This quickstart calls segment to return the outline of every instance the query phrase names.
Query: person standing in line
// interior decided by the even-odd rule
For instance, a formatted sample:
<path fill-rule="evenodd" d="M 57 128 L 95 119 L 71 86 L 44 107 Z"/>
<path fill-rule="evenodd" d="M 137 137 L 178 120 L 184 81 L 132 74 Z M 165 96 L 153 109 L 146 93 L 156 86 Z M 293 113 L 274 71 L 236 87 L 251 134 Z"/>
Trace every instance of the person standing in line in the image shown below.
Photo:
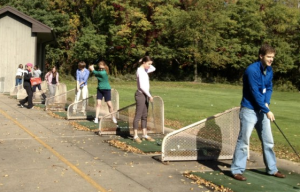
<path fill-rule="evenodd" d="M 36 65 L 35 64 L 33 74 L 33 78 L 38 78 L 40 77 L 42 73 L 38 66 Z M 41 84 L 36 84 L 38 85 L 33 85 L 32 89 L 34 94 L 36 92 L 36 88 L 40 89 L 38 90 L 41 91 Z M 46 95 L 43 93 L 41 94 L 44 100 L 46 100 Z"/>
<path fill-rule="evenodd" d="M 32 77 L 32 66 L 34 66 L 30 63 L 27 63 L 25 67 L 27 69 L 24 72 L 24 81 L 23 86 L 26 91 L 27 95 L 27 97 L 22 100 L 20 100 L 18 105 L 23 108 L 25 103 L 29 102 L 27 107 L 28 109 L 32 109 L 34 108 L 32 100 L 33 94 L 30 80 Z"/>
<path fill-rule="evenodd" d="M 246 179 L 243 175 L 246 168 L 246 164 L 248 156 L 249 144 L 250 137 L 254 127 L 255 128 L 262 143 L 263 157 L 267 174 L 280 178 L 285 178 L 285 175 L 279 172 L 276 165 L 276 157 L 273 150 L 274 142 L 270 122 L 275 120 L 275 116 L 270 110 L 269 106 L 273 88 L 272 87 L 273 72 L 271 66 L 275 56 L 275 49 L 267 44 L 263 44 L 259 50 L 259 60 L 248 66 L 243 77 L 243 94 L 241 104 L 241 108 L 239 116 L 241 124 L 233 159 L 231 167 L 231 172 L 235 180 L 246 181 Z"/>
<path fill-rule="evenodd" d="M 78 63 L 78 68 L 76 72 L 76 88 L 75 103 L 73 109 L 73 113 L 76 113 L 77 108 L 77 104 L 76 104 L 79 100 L 80 99 L 80 95 L 82 94 L 82 98 L 83 100 L 87 98 L 88 96 L 88 90 L 87 83 L 89 76 L 90 73 L 88 69 L 86 69 L 86 63 L 82 61 Z M 85 114 L 86 102 L 87 101 L 83 101 L 81 112 Z"/>
<path fill-rule="evenodd" d="M 15 86 L 21 85 L 22 84 L 23 72 L 24 74 L 23 65 L 21 64 L 19 64 L 16 75 L 16 82 Z"/>
<path fill-rule="evenodd" d="M 152 60 L 149 56 L 145 56 L 138 62 L 141 64 L 136 73 L 137 79 L 137 90 L 135 93 L 136 109 L 135 116 L 133 122 L 134 136 L 133 140 L 138 143 L 142 142 L 140 138 L 138 136 L 138 127 L 140 119 L 141 121 L 141 126 L 143 131 L 143 135 L 142 138 L 149 141 L 155 141 L 154 139 L 147 135 L 147 121 L 148 111 L 149 101 L 153 103 L 153 98 L 151 94 L 150 93 L 150 85 L 148 73 L 150 73 L 156 70 L 156 68 L 152 65 L 153 61 Z"/>
<path fill-rule="evenodd" d="M 97 95 L 96 114 L 95 118 L 94 123 L 98 123 L 99 117 L 100 112 L 101 102 L 104 96 L 105 102 L 106 102 L 109 109 L 110 114 L 111 113 L 113 112 L 113 108 L 111 100 L 111 87 L 108 80 L 109 69 L 105 62 L 103 61 L 101 61 L 98 63 L 99 71 L 97 71 L 95 70 L 93 65 L 90 65 L 89 68 L 90 70 L 95 76 L 98 80 Z M 114 115 L 112 115 L 112 121 L 115 123 L 117 123 L 117 121 Z"/>
<path fill-rule="evenodd" d="M 52 67 L 51 71 L 50 71 L 45 75 L 45 79 L 48 85 L 49 93 L 50 91 L 50 97 L 51 97 L 55 96 L 56 92 L 56 86 L 59 85 L 59 73 L 57 71 L 55 66 L 53 67 Z"/>

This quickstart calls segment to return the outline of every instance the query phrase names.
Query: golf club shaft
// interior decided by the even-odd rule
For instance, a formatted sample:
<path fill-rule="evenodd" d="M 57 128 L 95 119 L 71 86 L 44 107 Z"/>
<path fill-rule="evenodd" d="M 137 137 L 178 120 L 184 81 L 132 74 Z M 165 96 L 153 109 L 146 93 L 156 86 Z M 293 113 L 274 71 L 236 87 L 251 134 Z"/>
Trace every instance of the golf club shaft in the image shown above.
<path fill-rule="evenodd" d="M 276 126 L 284 137 L 290 146 L 298 157 L 300 160 L 300 157 L 296 150 L 294 148 L 286 137 L 283 132 L 279 127 L 275 121 L 276 120 L 273 121 Z"/>

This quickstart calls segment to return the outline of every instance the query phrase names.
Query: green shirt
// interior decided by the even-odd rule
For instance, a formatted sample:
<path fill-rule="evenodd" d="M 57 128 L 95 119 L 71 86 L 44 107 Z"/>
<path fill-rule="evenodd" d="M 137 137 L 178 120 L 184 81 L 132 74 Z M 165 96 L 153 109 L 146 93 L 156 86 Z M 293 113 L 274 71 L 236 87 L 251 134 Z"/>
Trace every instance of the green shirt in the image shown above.
<path fill-rule="evenodd" d="M 92 73 L 93 73 L 98 80 L 98 86 L 97 88 L 101 90 L 105 90 L 106 89 L 110 90 L 111 88 L 111 87 L 108 80 L 108 75 L 106 71 L 105 70 L 99 71 L 94 70 Z"/>

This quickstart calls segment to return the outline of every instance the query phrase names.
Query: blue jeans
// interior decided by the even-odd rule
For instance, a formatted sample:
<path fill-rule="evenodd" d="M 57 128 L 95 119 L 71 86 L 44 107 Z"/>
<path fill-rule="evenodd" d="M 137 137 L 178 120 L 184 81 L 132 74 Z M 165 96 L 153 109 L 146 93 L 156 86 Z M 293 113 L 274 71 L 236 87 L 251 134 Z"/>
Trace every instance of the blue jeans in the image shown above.
<path fill-rule="evenodd" d="M 267 117 L 263 112 L 255 111 L 248 108 L 242 107 L 239 114 L 241 123 L 240 130 L 238 138 L 231 167 L 231 174 L 243 174 L 246 168 L 247 157 L 248 157 L 249 140 L 254 127 L 255 128 L 262 143 L 263 153 L 263 158 L 266 168 L 266 172 L 271 175 L 275 174 L 278 170 L 276 166 L 276 159 L 275 154 L 273 150 L 274 143 L 270 124 L 270 120 Z"/>
<path fill-rule="evenodd" d="M 17 86 L 21 84 L 22 84 L 22 79 L 20 79 L 16 78 L 16 85 L 14 86 Z"/>

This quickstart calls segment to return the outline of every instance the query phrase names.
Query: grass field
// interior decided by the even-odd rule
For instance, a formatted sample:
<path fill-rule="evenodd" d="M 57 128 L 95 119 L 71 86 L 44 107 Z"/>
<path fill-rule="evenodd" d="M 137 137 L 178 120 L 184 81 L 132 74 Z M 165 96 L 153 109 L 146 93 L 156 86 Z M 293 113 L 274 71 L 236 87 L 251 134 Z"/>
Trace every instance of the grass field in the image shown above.
<path fill-rule="evenodd" d="M 188 82 L 165 82 L 151 81 L 151 95 L 163 97 L 165 108 L 165 126 L 177 129 L 208 117 L 234 107 L 239 106 L 242 94 L 242 87 L 233 85 L 223 84 L 211 84 Z M 286 136 L 296 149 L 296 150 L 300 152 L 300 144 L 299 140 L 300 136 L 300 92 L 279 92 L 275 90 L 273 94 L 270 107 L 275 115 L 276 121 Z M 136 82 L 132 81 L 116 81 L 111 83 L 112 88 L 114 88 L 118 90 L 120 97 L 120 108 L 136 102 L 134 100 L 134 94 L 136 90 Z M 272 124 L 273 133 L 275 142 L 275 149 L 278 156 L 288 159 L 294 159 L 295 156 L 284 138 L 274 124 Z M 251 139 L 251 149 L 259 150 L 260 146 L 255 131 Z M 96 80 L 90 78 L 89 83 L 89 94 L 96 94 Z M 68 90 L 75 87 L 75 82 L 67 81 L 61 81 L 67 84 Z"/>

